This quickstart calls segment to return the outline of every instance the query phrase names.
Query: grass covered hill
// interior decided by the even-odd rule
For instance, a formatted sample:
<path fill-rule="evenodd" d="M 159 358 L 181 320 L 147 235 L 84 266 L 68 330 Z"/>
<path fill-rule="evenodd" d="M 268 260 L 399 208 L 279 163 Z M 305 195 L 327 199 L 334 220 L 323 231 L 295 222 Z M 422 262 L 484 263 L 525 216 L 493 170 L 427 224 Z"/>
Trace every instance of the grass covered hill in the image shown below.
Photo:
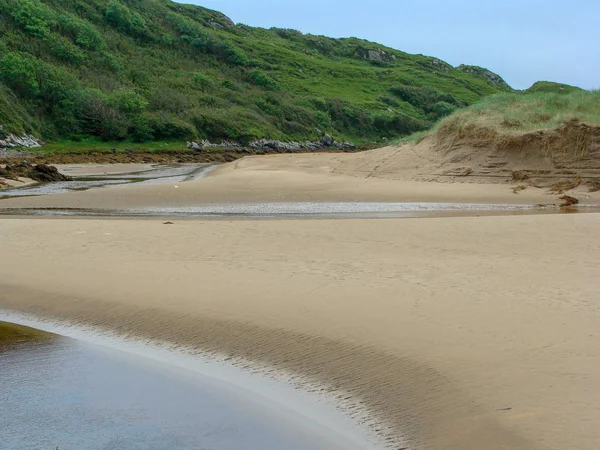
<path fill-rule="evenodd" d="M 436 58 L 406 53 L 359 39 L 332 39 L 284 29 L 262 29 L 236 24 L 220 13 L 196 6 L 184 5 L 165 0 L 0 0 L 0 134 L 29 132 L 50 140 L 79 139 L 89 135 L 112 141 L 180 140 L 193 138 L 230 139 L 245 142 L 255 138 L 299 140 L 320 138 L 323 132 L 357 142 L 403 136 L 429 127 L 437 120 L 494 93 L 513 91 L 498 75 L 477 66 L 453 67 Z"/>

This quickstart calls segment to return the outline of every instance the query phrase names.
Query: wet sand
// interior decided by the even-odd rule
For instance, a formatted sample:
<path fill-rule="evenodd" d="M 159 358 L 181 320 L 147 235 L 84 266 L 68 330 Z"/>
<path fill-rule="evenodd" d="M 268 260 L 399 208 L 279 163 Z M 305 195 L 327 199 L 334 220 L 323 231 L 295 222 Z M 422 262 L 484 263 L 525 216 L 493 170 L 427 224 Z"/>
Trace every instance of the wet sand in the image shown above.
<path fill-rule="evenodd" d="M 90 208 L 120 210 L 163 207 L 180 208 L 214 204 L 237 203 L 292 202 L 412 202 L 535 205 L 556 205 L 562 203 L 558 195 L 539 188 L 529 188 L 514 194 L 513 185 L 506 182 L 494 184 L 424 182 L 407 176 L 394 178 L 374 177 L 362 172 L 359 158 L 364 156 L 360 154 L 343 154 L 279 155 L 247 158 L 221 166 L 207 177 L 183 183 L 179 181 L 157 185 L 141 185 L 109 190 L 96 189 L 87 191 L 27 198 L 14 198 L 0 201 L 0 209 L 25 208 Z M 600 205 L 600 192 L 590 193 L 582 186 L 571 194 L 577 196 L 583 205 Z M 353 162 L 354 173 L 348 167 L 349 161 Z M 96 167 L 96 171 L 109 170 Z"/>
<path fill-rule="evenodd" d="M 112 329 L 124 334 L 158 339 L 305 375 L 339 394 L 341 402 L 349 402 L 350 411 L 369 410 L 383 425 L 375 425 L 380 433 L 407 439 L 409 448 L 478 449 L 597 449 L 600 445 L 596 392 L 600 391 L 600 349 L 597 330 L 600 314 L 597 298 L 600 261 L 599 214 L 391 220 L 185 221 L 167 225 L 155 220 L 0 219 L 0 307 Z"/>

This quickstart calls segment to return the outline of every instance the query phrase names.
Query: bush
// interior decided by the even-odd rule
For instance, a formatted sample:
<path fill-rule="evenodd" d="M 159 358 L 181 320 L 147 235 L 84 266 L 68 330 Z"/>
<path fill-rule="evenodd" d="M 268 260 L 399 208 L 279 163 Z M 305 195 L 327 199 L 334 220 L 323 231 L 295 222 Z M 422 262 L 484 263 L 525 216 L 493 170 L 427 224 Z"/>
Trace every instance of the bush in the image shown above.
<path fill-rule="evenodd" d="M 454 105 L 442 101 L 435 104 L 432 109 L 432 113 L 436 119 L 438 119 L 453 114 L 458 108 Z"/>
<path fill-rule="evenodd" d="M 197 129 L 191 124 L 167 113 L 161 112 L 149 117 L 150 126 L 155 139 L 193 139 L 197 137 Z"/>
<path fill-rule="evenodd" d="M 174 89 L 167 88 L 158 90 L 152 93 L 149 106 L 152 111 L 163 111 L 177 113 L 182 113 L 188 109 L 190 105 L 190 101 L 189 96 Z"/>
<path fill-rule="evenodd" d="M 146 31 L 146 21 L 137 13 L 132 11 L 126 6 L 117 1 L 111 1 L 108 5 L 105 15 L 107 22 L 118 30 L 126 33 L 134 37 L 144 35 Z"/>
<path fill-rule="evenodd" d="M 55 36 L 52 41 L 50 48 L 53 55 L 57 58 L 67 63 L 74 65 L 79 65 L 84 62 L 86 56 L 81 50 L 66 39 L 60 36 Z"/>
<path fill-rule="evenodd" d="M 135 142 L 144 142 L 149 141 L 155 139 L 153 131 L 149 118 L 145 115 L 135 115 L 132 120 L 132 124 L 128 130 L 128 134 L 132 137 Z"/>
<path fill-rule="evenodd" d="M 390 135 L 401 136 L 405 136 L 429 128 L 432 124 L 416 119 L 404 114 L 399 114 L 388 117 L 377 116 L 374 120 L 375 128 L 379 131 L 384 132 Z"/>
<path fill-rule="evenodd" d="M 26 56 L 16 53 L 9 53 L 0 60 L 0 79 L 8 86 L 21 96 L 25 98 L 35 98 L 40 92 L 40 87 L 36 75 L 36 66 L 34 62 Z"/>
<path fill-rule="evenodd" d="M 119 140 L 125 138 L 127 134 L 127 125 L 125 116 L 116 108 L 110 105 L 106 97 L 98 90 L 89 89 L 83 92 L 80 97 L 78 113 L 82 120 L 82 127 L 84 132 L 100 137 L 106 140 L 114 139 Z"/>
<path fill-rule="evenodd" d="M 277 82 L 265 73 L 258 69 L 254 69 L 248 73 L 248 80 L 253 84 L 257 86 L 262 87 L 269 90 L 278 90 L 279 86 Z"/>
<path fill-rule="evenodd" d="M 221 39 L 213 33 L 207 31 L 197 23 L 179 14 L 173 13 L 167 14 L 167 19 L 179 34 L 181 39 L 202 52 L 215 55 L 225 62 L 231 65 L 247 65 L 249 61 L 245 53 L 236 46 Z"/>
<path fill-rule="evenodd" d="M 138 114 L 144 111 L 148 105 L 148 101 L 141 95 L 134 91 L 126 89 L 120 89 L 109 94 L 108 100 L 111 106 L 126 114 Z"/>
<path fill-rule="evenodd" d="M 9 0 L 8 5 L 8 9 L 15 23 L 26 32 L 33 36 L 45 38 L 50 34 L 52 28 L 55 24 L 55 13 L 51 8 L 38 0 Z"/>
<path fill-rule="evenodd" d="M 413 86 L 405 85 L 398 86 L 390 89 L 393 94 L 429 115 L 432 119 L 436 119 L 440 117 L 453 107 L 455 109 L 461 105 L 451 96 L 442 93 L 430 87 Z"/>
<path fill-rule="evenodd" d="M 204 92 L 212 86 L 213 84 L 212 80 L 211 80 L 205 75 L 201 73 L 197 73 L 193 74 L 193 82 L 200 88 L 202 92 Z"/>
<path fill-rule="evenodd" d="M 78 18 L 71 14 L 64 14 L 59 16 L 58 20 L 62 33 L 71 38 L 75 44 L 87 50 L 101 50 L 106 46 L 106 42 L 94 26 L 88 22 Z"/>

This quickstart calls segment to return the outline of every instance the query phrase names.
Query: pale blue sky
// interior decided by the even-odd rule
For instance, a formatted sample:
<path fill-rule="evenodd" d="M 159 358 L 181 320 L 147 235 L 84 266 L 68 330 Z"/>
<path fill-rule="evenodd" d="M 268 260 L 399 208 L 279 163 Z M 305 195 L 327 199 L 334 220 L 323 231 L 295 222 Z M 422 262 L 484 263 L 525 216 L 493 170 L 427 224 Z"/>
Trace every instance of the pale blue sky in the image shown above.
<path fill-rule="evenodd" d="M 456 66 L 463 63 L 484 66 L 504 77 L 511 86 L 521 89 L 528 87 L 537 80 L 557 81 L 586 88 L 600 88 L 600 0 L 412 0 L 408 1 L 394 0 L 188 0 L 184 3 L 194 3 L 223 12 L 236 22 L 254 26 L 292 28 L 308 33 L 339 37 L 353 36 L 370 40 L 411 53 L 419 53 L 438 57 Z"/>

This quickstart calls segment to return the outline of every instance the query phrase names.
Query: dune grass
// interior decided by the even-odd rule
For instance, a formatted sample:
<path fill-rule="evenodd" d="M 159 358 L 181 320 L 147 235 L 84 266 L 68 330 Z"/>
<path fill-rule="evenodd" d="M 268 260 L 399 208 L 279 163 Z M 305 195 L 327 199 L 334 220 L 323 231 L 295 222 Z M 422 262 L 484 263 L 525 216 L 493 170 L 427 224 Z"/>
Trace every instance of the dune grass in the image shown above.
<path fill-rule="evenodd" d="M 600 91 L 573 91 L 566 94 L 546 92 L 541 92 L 530 94 L 500 94 L 485 98 L 476 104 L 445 119 L 438 125 L 437 129 L 457 129 L 472 126 L 493 129 L 499 132 L 522 132 L 554 128 L 574 120 L 586 123 L 593 126 L 600 126 Z"/>
<path fill-rule="evenodd" d="M 504 93 L 487 97 L 467 108 L 460 110 L 441 120 L 429 130 L 420 132 L 392 141 L 391 145 L 400 145 L 419 142 L 430 135 L 440 140 L 463 141 L 477 141 L 478 145 L 496 145 L 504 138 L 516 137 L 540 130 L 555 130 L 568 124 L 582 124 L 583 135 L 600 134 L 600 90 L 588 91 L 576 89 L 562 90 L 554 89 L 550 92 L 546 91 L 510 93 Z M 569 139 L 574 138 L 564 135 L 563 139 L 569 146 Z"/>

